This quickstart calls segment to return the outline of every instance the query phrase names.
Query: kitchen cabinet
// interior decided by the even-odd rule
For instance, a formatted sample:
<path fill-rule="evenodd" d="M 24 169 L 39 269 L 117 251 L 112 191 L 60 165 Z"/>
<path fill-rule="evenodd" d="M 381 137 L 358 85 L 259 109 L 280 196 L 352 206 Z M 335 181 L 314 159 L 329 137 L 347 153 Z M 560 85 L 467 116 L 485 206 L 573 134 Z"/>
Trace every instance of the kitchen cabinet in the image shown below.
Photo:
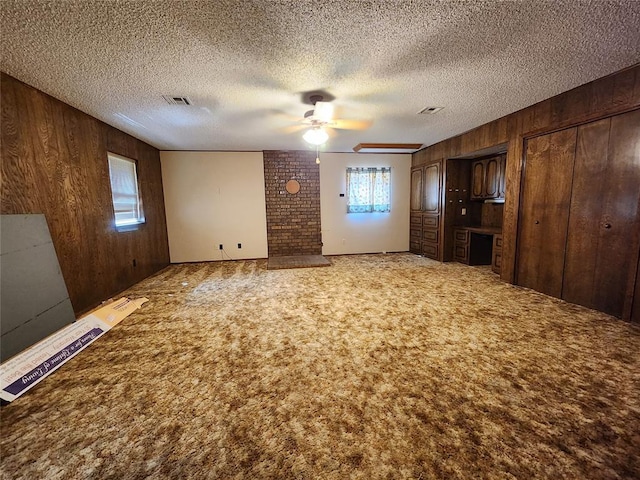
<path fill-rule="evenodd" d="M 471 199 L 472 200 L 480 200 L 504 198 L 505 182 L 505 154 L 493 157 L 479 160 L 472 161 Z"/>
<path fill-rule="evenodd" d="M 637 153 L 640 149 L 640 109 L 631 112 L 527 140 L 524 177 L 520 208 L 516 266 L 516 283 L 565 300 L 621 317 L 633 301 L 637 262 L 628 260 L 637 258 L 639 248 L 640 214 L 640 159 Z"/>

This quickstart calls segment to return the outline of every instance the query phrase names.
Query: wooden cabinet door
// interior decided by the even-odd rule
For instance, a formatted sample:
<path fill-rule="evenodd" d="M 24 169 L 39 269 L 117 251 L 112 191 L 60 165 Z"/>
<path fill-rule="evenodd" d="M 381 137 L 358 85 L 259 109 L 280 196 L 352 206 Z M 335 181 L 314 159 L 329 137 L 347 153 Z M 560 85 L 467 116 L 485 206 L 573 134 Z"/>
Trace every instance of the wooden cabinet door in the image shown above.
<path fill-rule="evenodd" d="M 410 208 L 413 211 L 420 211 L 422 207 L 422 173 L 423 171 L 421 167 L 412 169 L 411 173 Z"/>
<path fill-rule="evenodd" d="M 573 128 L 533 138 L 527 141 L 522 195 L 520 202 L 519 229 L 517 243 L 516 283 L 556 297 L 561 297 L 562 289 L 566 241 L 576 140 L 576 128 Z"/>
<path fill-rule="evenodd" d="M 482 160 L 472 162 L 472 182 L 470 196 L 471 199 L 483 199 L 485 189 L 484 185 L 485 181 L 485 162 Z"/>
<path fill-rule="evenodd" d="M 423 193 L 422 210 L 427 213 L 439 213 L 440 209 L 441 189 L 441 166 L 440 162 L 435 164 L 424 167 L 423 180 Z"/>
<path fill-rule="evenodd" d="M 484 185 L 484 190 L 483 194 L 484 198 L 498 198 L 499 194 L 500 170 L 500 157 L 495 157 L 486 160 L 485 167 L 485 172 L 484 176 L 485 180 Z"/>
<path fill-rule="evenodd" d="M 506 155 L 499 156 L 499 162 L 500 166 L 499 175 L 498 195 L 497 198 L 505 198 L 506 174 Z"/>
<path fill-rule="evenodd" d="M 634 262 L 630 262 L 638 249 L 636 232 L 640 229 L 640 219 L 638 208 L 640 197 L 640 109 L 625 114 L 580 126 L 577 131 L 577 142 L 569 222 L 562 299 L 599 310 L 618 317 L 622 317 L 629 279 L 637 267 Z"/>

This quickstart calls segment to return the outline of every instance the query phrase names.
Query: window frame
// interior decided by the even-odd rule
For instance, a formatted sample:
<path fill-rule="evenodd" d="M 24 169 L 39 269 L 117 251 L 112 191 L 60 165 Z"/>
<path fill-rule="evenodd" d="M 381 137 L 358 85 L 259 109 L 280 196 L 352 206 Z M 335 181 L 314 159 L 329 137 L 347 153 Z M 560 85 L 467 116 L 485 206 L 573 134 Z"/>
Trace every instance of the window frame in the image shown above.
<path fill-rule="evenodd" d="M 109 183 L 111 195 L 111 202 L 113 214 L 113 223 L 114 227 L 118 232 L 122 232 L 136 230 L 142 225 L 146 224 L 146 221 L 140 189 L 138 170 L 138 160 L 123 155 L 108 151 L 107 155 L 109 175 Z M 114 196 L 112 172 L 112 158 L 116 160 L 129 162 L 133 164 L 133 171 L 136 201 L 134 210 L 131 211 L 135 213 L 135 220 L 119 224 L 117 218 L 116 204 Z"/>
<path fill-rule="evenodd" d="M 347 167 L 346 172 L 346 204 L 347 214 L 390 214 L 391 212 L 392 195 L 391 174 L 392 170 L 391 166 L 359 166 L 357 167 Z M 351 198 L 350 191 L 351 193 L 349 178 L 350 180 L 350 174 L 355 171 L 356 172 L 361 171 L 365 171 L 369 176 L 371 171 L 374 171 L 381 174 L 386 172 L 389 176 L 388 181 L 388 204 L 387 202 L 388 208 L 383 211 L 375 211 L 375 202 L 371 204 L 371 210 L 361 211 L 350 211 L 351 208 L 360 206 L 361 205 L 350 204 Z M 376 186 L 371 183 L 371 179 L 369 177 L 369 189 L 373 190 Z M 373 197 L 373 191 L 371 193 Z"/>

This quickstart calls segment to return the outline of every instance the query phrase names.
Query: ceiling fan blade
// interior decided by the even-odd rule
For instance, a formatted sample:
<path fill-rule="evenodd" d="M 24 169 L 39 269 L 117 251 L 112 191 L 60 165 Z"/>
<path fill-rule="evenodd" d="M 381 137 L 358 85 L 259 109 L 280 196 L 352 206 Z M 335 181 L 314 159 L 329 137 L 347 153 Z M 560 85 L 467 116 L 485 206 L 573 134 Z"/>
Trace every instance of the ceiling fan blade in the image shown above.
<path fill-rule="evenodd" d="M 279 123 L 299 123 L 301 120 L 300 116 L 293 115 L 283 110 L 277 109 L 265 109 L 264 113 Z"/>
<path fill-rule="evenodd" d="M 366 130 L 374 123 L 369 120 L 353 120 L 341 119 L 337 119 L 332 121 L 330 127 L 339 129 L 356 130 Z"/>
<path fill-rule="evenodd" d="M 309 128 L 309 125 L 299 124 L 297 125 L 292 125 L 285 127 L 281 129 L 282 132 L 288 134 L 295 133 Z"/>

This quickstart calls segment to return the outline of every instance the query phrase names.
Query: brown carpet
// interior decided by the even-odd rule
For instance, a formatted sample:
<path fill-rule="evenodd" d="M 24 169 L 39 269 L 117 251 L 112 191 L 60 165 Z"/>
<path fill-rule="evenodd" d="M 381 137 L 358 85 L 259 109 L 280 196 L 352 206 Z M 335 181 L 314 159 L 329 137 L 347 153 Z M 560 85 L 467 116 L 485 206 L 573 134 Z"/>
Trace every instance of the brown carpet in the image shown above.
<path fill-rule="evenodd" d="M 613 318 L 502 282 L 488 268 L 439 263 L 409 254 L 332 257 L 333 267 L 267 271 L 266 260 L 176 265 L 133 287 L 127 295 L 149 297 L 148 303 L 30 392 L 2 409 L 1 465 L 4 479 L 436 479 L 637 479 L 640 475 L 640 328 Z"/>
<path fill-rule="evenodd" d="M 297 255 L 295 256 L 284 256 L 270 257 L 268 258 L 267 267 L 270 270 L 279 269 L 298 268 L 321 267 L 331 266 L 331 262 L 325 257 L 321 255 Z"/>

